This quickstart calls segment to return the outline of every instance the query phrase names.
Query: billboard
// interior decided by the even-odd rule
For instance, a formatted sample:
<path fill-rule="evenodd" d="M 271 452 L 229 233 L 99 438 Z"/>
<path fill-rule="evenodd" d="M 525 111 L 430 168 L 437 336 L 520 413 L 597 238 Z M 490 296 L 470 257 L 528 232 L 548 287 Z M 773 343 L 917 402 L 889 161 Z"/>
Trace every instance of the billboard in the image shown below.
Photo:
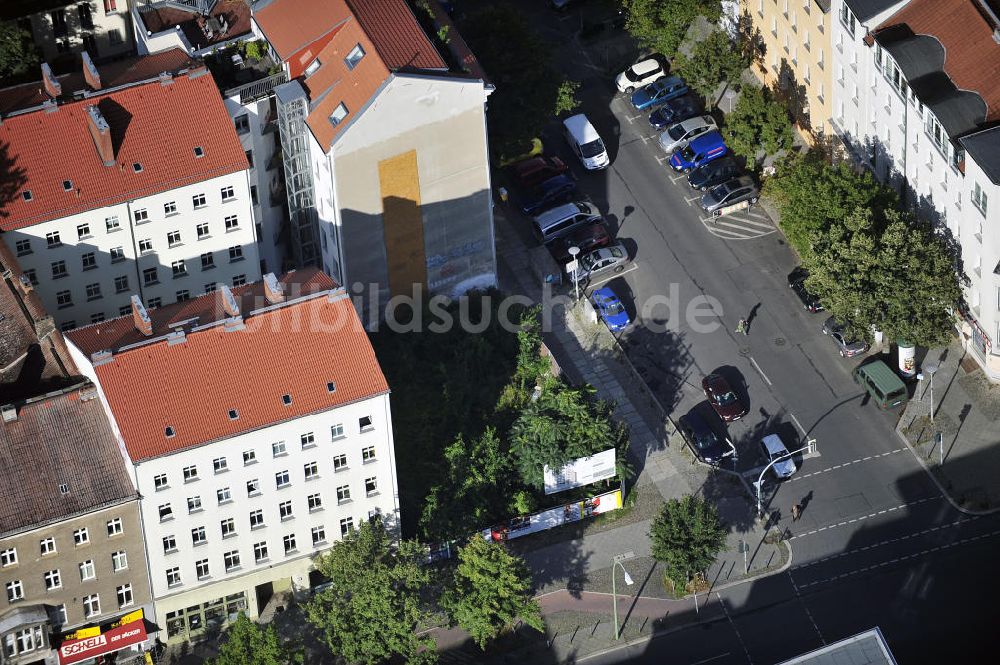
<path fill-rule="evenodd" d="M 616 510 L 622 507 L 622 491 L 618 489 L 593 497 L 542 511 L 531 515 L 516 517 L 506 522 L 481 531 L 482 537 L 488 540 L 501 541 L 510 540 L 588 518 L 600 514 Z"/>
<path fill-rule="evenodd" d="M 543 467 L 544 483 L 544 493 L 548 495 L 583 486 L 602 480 L 608 479 L 615 476 L 616 452 L 613 448 L 588 457 L 579 458 L 567 464 L 559 470 L 554 472 L 547 465 Z"/>

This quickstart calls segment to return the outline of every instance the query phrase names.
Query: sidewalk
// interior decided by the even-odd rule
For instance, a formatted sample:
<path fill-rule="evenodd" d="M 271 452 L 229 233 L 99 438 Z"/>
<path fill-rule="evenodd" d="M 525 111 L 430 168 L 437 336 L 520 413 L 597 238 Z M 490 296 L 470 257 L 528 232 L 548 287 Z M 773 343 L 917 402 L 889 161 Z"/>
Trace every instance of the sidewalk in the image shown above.
<path fill-rule="evenodd" d="M 946 348 L 929 350 L 922 365 L 939 362 L 939 368 L 933 378 L 934 422 L 930 421 L 931 393 L 929 380 L 920 381 L 899 422 L 897 430 L 954 503 L 965 512 L 979 514 L 1000 511 L 1000 387 L 989 382 L 974 360 L 957 340 Z M 935 444 L 936 432 L 941 432 L 943 446 Z"/>

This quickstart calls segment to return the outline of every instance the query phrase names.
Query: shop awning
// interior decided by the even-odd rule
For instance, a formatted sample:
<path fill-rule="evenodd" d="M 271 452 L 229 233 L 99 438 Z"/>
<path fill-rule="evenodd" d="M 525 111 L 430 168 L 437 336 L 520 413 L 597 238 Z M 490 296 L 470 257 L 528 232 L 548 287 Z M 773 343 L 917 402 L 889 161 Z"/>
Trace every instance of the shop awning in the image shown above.
<path fill-rule="evenodd" d="M 144 622 L 140 620 L 122 625 L 96 636 L 82 639 L 64 641 L 58 649 L 60 665 L 69 665 L 117 651 L 145 641 L 147 637 Z"/>

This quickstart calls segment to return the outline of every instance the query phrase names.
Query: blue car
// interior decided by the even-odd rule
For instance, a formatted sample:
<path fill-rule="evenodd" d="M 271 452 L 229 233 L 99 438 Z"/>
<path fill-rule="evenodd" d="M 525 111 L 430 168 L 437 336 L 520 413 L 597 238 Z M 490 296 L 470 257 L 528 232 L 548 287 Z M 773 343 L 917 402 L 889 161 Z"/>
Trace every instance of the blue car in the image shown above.
<path fill-rule="evenodd" d="M 614 293 L 611 288 L 604 286 L 592 292 L 591 299 L 599 317 L 603 320 L 611 331 L 616 332 L 623 330 L 631 323 L 630 317 L 621 301 Z"/>
<path fill-rule="evenodd" d="M 663 131 L 670 125 L 693 117 L 702 113 L 702 104 L 692 95 L 684 95 L 671 100 L 662 106 L 653 111 L 649 117 L 649 124 L 658 131 Z"/>
<path fill-rule="evenodd" d="M 712 131 L 698 137 L 687 146 L 674 152 L 670 160 L 671 167 L 676 171 L 688 172 L 727 154 L 728 150 L 721 135 L 718 131 Z"/>
<path fill-rule="evenodd" d="M 660 79 L 639 89 L 632 94 L 631 101 L 634 108 L 638 110 L 650 109 L 664 104 L 670 100 L 681 96 L 688 92 L 688 87 L 681 77 L 672 76 Z"/>
<path fill-rule="evenodd" d="M 542 182 L 525 194 L 522 199 L 522 210 L 525 214 L 533 216 L 546 209 L 562 203 L 568 202 L 574 199 L 576 194 L 576 184 L 574 179 L 565 173 L 550 178 Z"/>

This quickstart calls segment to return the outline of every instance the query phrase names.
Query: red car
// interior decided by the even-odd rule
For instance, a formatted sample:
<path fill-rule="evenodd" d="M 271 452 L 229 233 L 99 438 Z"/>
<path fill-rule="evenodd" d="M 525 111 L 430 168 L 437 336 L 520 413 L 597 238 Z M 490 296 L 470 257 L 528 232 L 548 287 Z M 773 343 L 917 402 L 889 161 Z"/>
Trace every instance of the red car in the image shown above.
<path fill-rule="evenodd" d="M 718 374 L 713 373 L 705 377 L 702 382 L 703 390 L 711 405 L 722 420 L 729 422 L 735 421 L 747 414 L 748 410 L 725 378 Z"/>
<path fill-rule="evenodd" d="M 571 258 L 569 248 L 575 246 L 580 248 L 580 256 L 599 248 L 608 246 L 613 241 L 604 224 L 597 222 L 583 227 L 552 243 L 550 249 L 553 256 L 559 263 L 568 263 Z"/>
<path fill-rule="evenodd" d="M 510 167 L 511 176 L 515 184 L 519 187 L 525 189 L 531 188 L 555 176 L 565 173 L 569 169 L 559 157 L 540 156 L 521 161 L 514 164 Z"/>

